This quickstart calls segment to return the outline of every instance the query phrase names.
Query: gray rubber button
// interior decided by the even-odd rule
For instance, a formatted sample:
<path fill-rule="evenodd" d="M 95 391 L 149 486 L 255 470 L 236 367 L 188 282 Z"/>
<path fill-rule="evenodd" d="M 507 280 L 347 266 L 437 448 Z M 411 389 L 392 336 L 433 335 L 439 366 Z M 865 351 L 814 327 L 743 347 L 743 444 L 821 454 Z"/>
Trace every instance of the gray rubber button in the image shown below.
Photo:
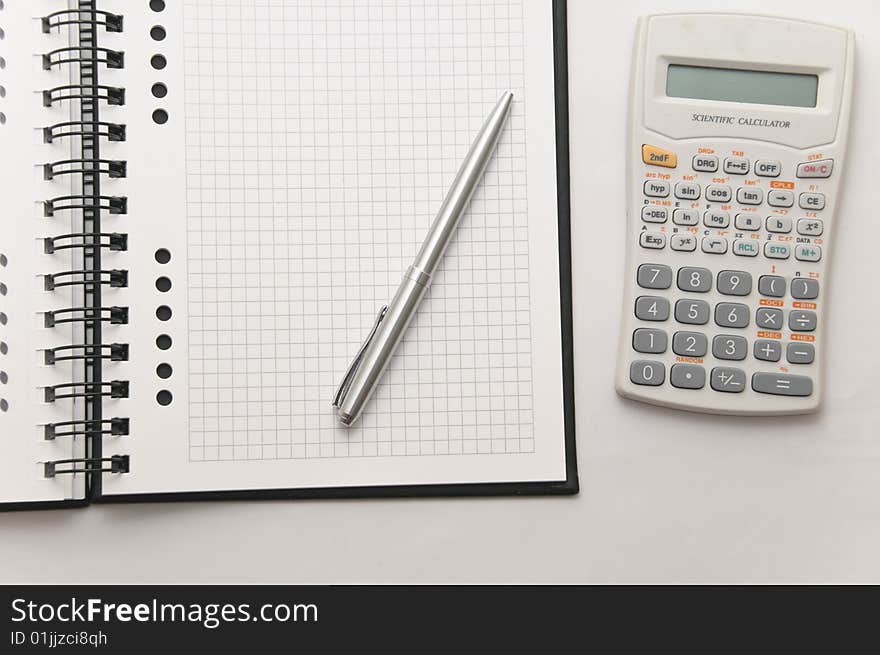
<path fill-rule="evenodd" d="M 672 366 L 670 373 L 670 383 L 675 387 L 685 389 L 700 389 L 704 387 L 706 376 L 705 369 L 701 366 L 689 364 L 676 364 Z"/>
<path fill-rule="evenodd" d="M 761 295 L 772 297 L 782 297 L 785 295 L 786 287 L 786 281 L 784 277 L 773 275 L 764 275 L 759 278 L 758 288 Z"/>
<path fill-rule="evenodd" d="M 694 209 L 673 209 L 672 222 L 678 225 L 691 226 L 697 225 L 699 220 L 699 212 Z"/>
<path fill-rule="evenodd" d="M 781 163 L 777 160 L 756 160 L 754 167 L 754 171 L 756 175 L 763 177 L 778 177 L 781 172 Z"/>
<path fill-rule="evenodd" d="M 644 353 L 659 354 L 666 351 L 668 343 L 668 339 L 667 335 L 663 330 L 648 328 L 639 328 L 634 331 L 633 336 L 633 347 L 637 352 Z"/>
<path fill-rule="evenodd" d="M 789 396 L 808 396 L 812 394 L 813 388 L 813 381 L 808 376 L 758 372 L 752 375 L 752 387 L 754 391 L 766 394 Z"/>
<path fill-rule="evenodd" d="M 800 208 L 807 210 L 822 210 L 825 206 L 825 196 L 821 193 L 812 193 L 804 192 L 799 195 L 798 203 Z"/>
<path fill-rule="evenodd" d="M 774 308 L 760 307 L 756 313 L 756 322 L 757 326 L 765 329 L 780 330 L 784 328 L 784 319 L 782 310 Z"/>
<path fill-rule="evenodd" d="M 712 274 L 707 268 L 693 267 L 683 267 L 679 269 L 677 276 L 677 285 L 680 290 L 703 293 L 710 291 L 712 284 Z"/>
<path fill-rule="evenodd" d="M 675 309 L 675 317 L 676 321 L 686 324 L 703 325 L 709 322 L 710 316 L 710 306 L 706 301 L 700 300 L 693 300 L 681 299 L 676 302 Z"/>
<path fill-rule="evenodd" d="M 669 266 L 660 264 L 643 264 L 639 266 L 637 274 L 637 282 L 640 287 L 652 289 L 668 289 L 672 283 L 672 270 Z"/>
<path fill-rule="evenodd" d="M 674 334 L 673 339 L 673 352 L 680 356 L 700 358 L 706 355 L 708 347 L 708 339 L 703 333 L 684 331 L 679 331 Z"/>
<path fill-rule="evenodd" d="M 761 339 L 755 341 L 753 349 L 754 357 L 759 360 L 766 361 L 776 362 L 780 360 L 782 351 L 781 345 L 778 341 Z"/>
<path fill-rule="evenodd" d="M 703 223 L 706 227 L 715 228 L 727 228 L 730 224 L 730 214 L 725 211 L 716 211 L 708 210 L 703 213 Z"/>
<path fill-rule="evenodd" d="M 714 184 L 707 187 L 705 193 L 705 200 L 709 202 L 726 203 L 731 201 L 732 197 L 732 188 L 728 185 L 720 185 Z"/>
<path fill-rule="evenodd" d="M 792 279 L 791 288 L 791 294 L 794 299 L 814 299 L 818 297 L 819 291 L 819 281 L 809 278 L 799 278 L 801 277 Z"/>
<path fill-rule="evenodd" d="M 786 348 L 786 358 L 789 363 L 796 364 L 811 364 L 815 359 L 815 348 L 813 344 L 797 342 L 790 342 Z"/>
<path fill-rule="evenodd" d="M 644 195 L 651 197 L 667 197 L 670 192 L 670 186 L 669 182 L 663 181 L 648 180 L 643 183 Z"/>
<path fill-rule="evenodd" d="M 659 386 L 665 381 L 665 368 L 663 364 L 659 362 L 644 360 L 637 360 L 631 363 L 630 372 L 630 379 L 634 384 L 646 386 Z"/>
<path fill-rule="evenodd" d="M 722 367 L 717 367 L 712 369 L 710 380 L 710 384 L 711 388 L 717 391 L 731 393 L 739 393 L 744 390 L 746 382 L 746 376 L 744 371 L 738 368 Z"/>
<path fill-rule="evenodd" d="M 687 182 L 680 182 L 675 185 L 674 190 L 675 197 L 679 199 L 694 200 L 700 198 L 701 188 L 699 184 Z"/>
<path fill-rule="evenodd" d="M 725 173 L 744 175 L 748 173 L 750 168 L 750 160 L 742 157 L 728 157 L 724 159 L 723 168 Z"/>
<path fill-rule="evenodd" d="M 660 207 L 653 205 L 644 205 L 641 211 L 641 217 L 643 221 L 651 223 L 663 223 L 667 221 L 668 217 L 668 210 L 664 207 Z"/>
<path fill-rule="evenodd" d="M 793 192 L 789 190 L 771 189 L 768 193 L 768 202 L 771 206 L 778 207 L 792 207 L 794 203 L 794 197 Z"/>
<path fill-rule="evenodd" d="M 759 188 L 742 187 L 737 189 L 737 202 L 744 205 L 758 205 L 762 203 L 764 199 L 764 191 Z"/>
<path fill-rule="evenodd" d="M 736 335 L 718 335 L 713 338 L 712 352 L 714 357 L 725 360 L 745 360 L 748 350 L 748 345 L 747 341 L 744 337 Z"/>
<path fill-rule="evenodd" d="M 718 326 L 725 327 L 742 328 L 748 326 L 750 318 L 750 310 L 747 305 L 738 303 L 727 303 L 723 302 L 717 304 L 715 308 L 715 321 Z"/>
<path fill-rule="evenodd" d="M 801 332 L 815 331 L 817 324 L 817 317 L 816 312 L 804 310 L 792 310 L 789 314 L 789 327 L 792 331 Z"/>
<path fill-rule="evenodd" d="M 718 168 L 718 159 L 716 156 L 708 155 L 696 155 L 692 161 L 692 166 L 695 171 L 704 172 L 715 172 Z"/>
<path fill-rule="evenodd" d="M 751 275 L 744 271 L 726 270 L 718 273 L 716 285 L 719 293 L 726 295 L 742 296 L 746 296 L 751 293 L 753 284 Z"/>
<path fill-rule="evenodd" d="M 636 299 L 635 308 L 635 314 L 637 318 L 647 321 L 664 321 L 669 318 L 670 306 L 668 300 L 664 298 L 655 296 L 641 296 Z"/>

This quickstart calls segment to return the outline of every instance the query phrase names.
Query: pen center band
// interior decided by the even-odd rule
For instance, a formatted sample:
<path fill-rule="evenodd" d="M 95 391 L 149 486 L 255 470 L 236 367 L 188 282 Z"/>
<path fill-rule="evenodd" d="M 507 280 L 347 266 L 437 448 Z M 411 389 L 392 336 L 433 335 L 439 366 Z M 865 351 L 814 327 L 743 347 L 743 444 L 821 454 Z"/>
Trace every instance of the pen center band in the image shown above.
<path fill-rule="evenodd" d="M 430 283 L 431 275 L 428 273 L 411 265 L 404 274 L 404 278 L 414 282 L 420 286 L 425 287 Z"/>

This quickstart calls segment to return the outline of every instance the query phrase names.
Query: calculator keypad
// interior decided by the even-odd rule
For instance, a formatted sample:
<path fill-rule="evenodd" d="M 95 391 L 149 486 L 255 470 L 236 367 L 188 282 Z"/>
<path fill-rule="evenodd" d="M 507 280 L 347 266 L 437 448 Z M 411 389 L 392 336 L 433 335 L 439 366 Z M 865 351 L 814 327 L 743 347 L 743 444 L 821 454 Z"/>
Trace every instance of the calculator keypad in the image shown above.
<path fill-rule="evenodd" d="M 818 317 L 815 311 L 802 309 L 785 310 L 778 307 L 758 307 L 754 316 L 754 326 L 778 338 L 758 338 L 750 342 L 745 330 L 751 323 L 751 309 L 746 303 L 721 301 L 712 305 L 706 300 L 686 296 L 676 299 L 671 318 L 669 298 L 643 294 L 636 299 L 635 314 L 638 320 L 669 324 L 670 330 L 653 327 L 639 327 L 632 334 L 632 350 L 641 355 L 661 355 L 670 350 L 679 360 L 668 369 L 663 362 L 636 358 L 630 365 L 630 381 L 641 386 L 660 386 L 667 383 L 678 389 L 695 390 L 705 389 L 707 374 L 704 362 L 707 357 L 719 362 L 747 362 L 773 363 L 782 362 L 796 366 L 810 365 L 815 361 L 815 344 L 794 339 L 816 329 Z M 637 272 L 637 283 L 643 289 L 706 294 L 714 287 L 710 269 L 700 267 L 681 267 L 676 271 L 666 264 L 641 264 Z M 793 374 L 758 371 L 751 375 L 751 391 L 763 394 L 787 396 L 804 396 L 812 393 L 813 383 L 809 376 Z M 788 291 L 792 298 L 801 297 L 815 299 L 819 296 L 819 282 L 810 278 L 794 278 L 790 282 L 781 276 L 763 275 L 757 279 L 758 296 L 771 299 L 784 297 Z M 720 365 L 712 367 L 708 377 L 710 390 L 725 393 L 742 393 L 749 387 L 747 371 L 737 366 Z M 753 276 L 745 271 L 726 269 L 718 272 L 714 280 L 715 290 L 722 295 L 746 297 L 753 293 Z M 792 333 L 787 344 L 781 340 L 782 331 L 787 329 Z M 737 332 L 713 332 L 717 328 L 733 329 Z M 675 329 L 673 324 L 680 324 L 683 329 Z"/>
<path fill-rule="evenodd" d="M 643 256 L 637 265 L 633 331 L 629 362 L 629 381 L 638 386 L 672 388 L 684 398 L 702 394 L 722 398 L 724 394 L 804 397 L 814 393 L 813 366 L 817 359 L 818 301 L 821 289 L 815 267 L 823 258 L 826 207 L 831 205 L 828 188 L 817 182 L 830 177 L 835 162 L 830 158 L 788 164 L 772 158 L 740 156 L 738 152 L 718 157 L 709 147 L 694 155 L 649 146 L 652 161 L 644 160 L 647 174 L 643 186 L 639 243 Z"/>

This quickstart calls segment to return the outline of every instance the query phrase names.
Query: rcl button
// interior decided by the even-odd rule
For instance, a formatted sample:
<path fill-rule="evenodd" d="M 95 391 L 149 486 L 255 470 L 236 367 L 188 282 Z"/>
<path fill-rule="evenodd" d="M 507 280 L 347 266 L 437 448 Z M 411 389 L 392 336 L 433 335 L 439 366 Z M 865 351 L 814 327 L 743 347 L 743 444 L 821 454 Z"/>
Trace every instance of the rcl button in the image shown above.
<path fill-rule="evenodd" d="M 798 163 L 797 172 L 797 178 L 827 178 L 831 175 L 833 167 L 833 159 L 824 159 L 811 162 Z"/>

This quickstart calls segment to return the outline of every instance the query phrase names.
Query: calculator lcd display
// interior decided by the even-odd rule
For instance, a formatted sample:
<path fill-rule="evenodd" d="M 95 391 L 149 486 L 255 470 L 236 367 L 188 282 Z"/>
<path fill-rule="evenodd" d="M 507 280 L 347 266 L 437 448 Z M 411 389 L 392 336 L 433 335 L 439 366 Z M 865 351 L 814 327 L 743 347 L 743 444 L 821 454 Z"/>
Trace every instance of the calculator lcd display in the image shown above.
<path fill-rule="evenodd" d="M 814 75 L 670 64 L 667 73 L 666 95 L 672 97 L 802 107 L 816 107 L 817 99 L 818 77 Z"/>

